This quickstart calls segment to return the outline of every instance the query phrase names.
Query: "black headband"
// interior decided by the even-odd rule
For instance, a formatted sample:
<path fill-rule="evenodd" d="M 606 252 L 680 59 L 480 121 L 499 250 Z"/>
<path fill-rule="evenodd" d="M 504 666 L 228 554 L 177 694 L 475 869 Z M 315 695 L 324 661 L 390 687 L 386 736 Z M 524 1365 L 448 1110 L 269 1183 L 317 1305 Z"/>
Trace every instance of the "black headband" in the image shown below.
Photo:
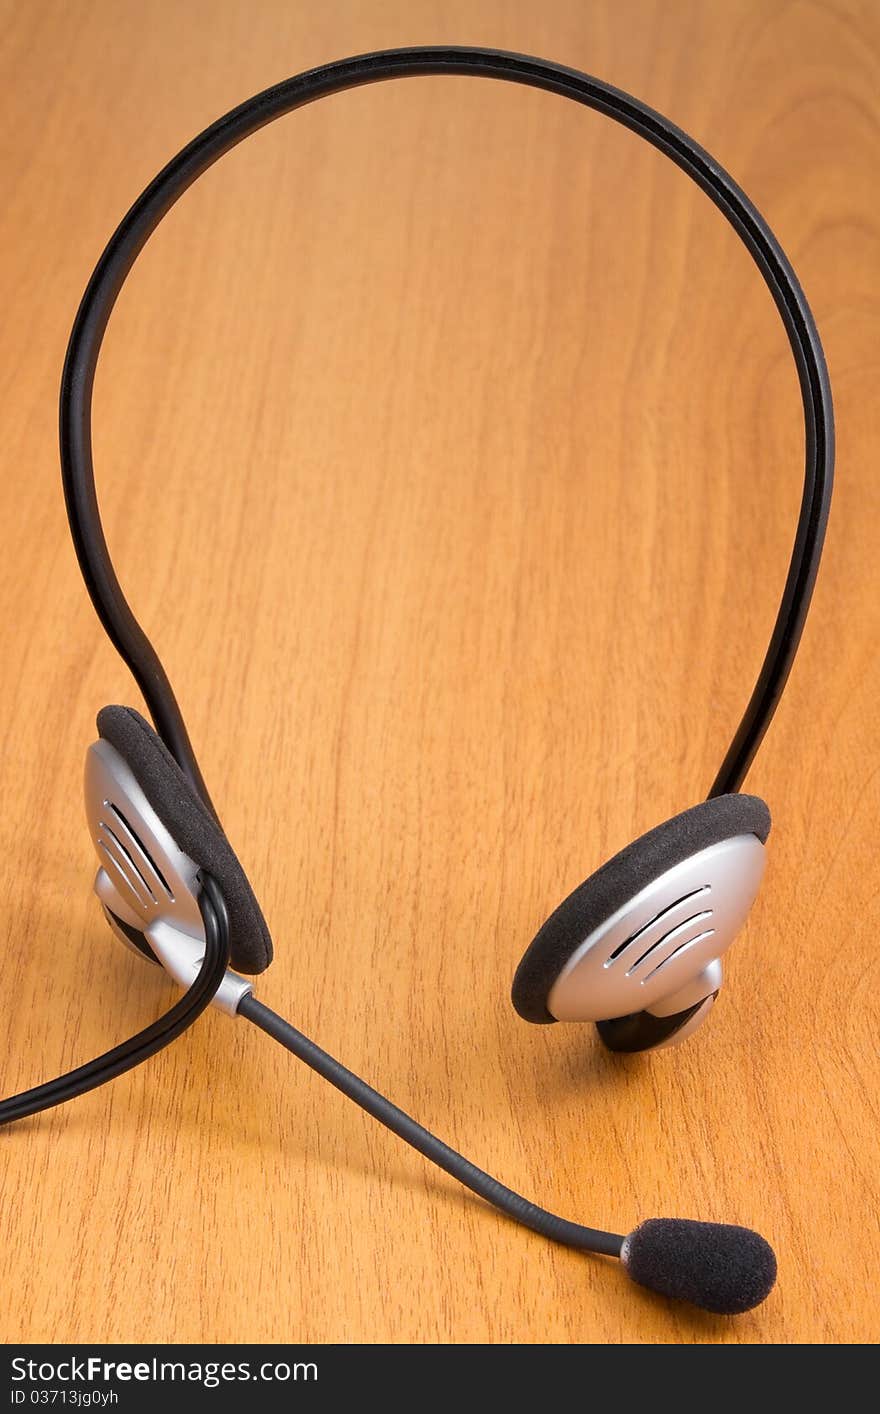
<path fill-rule="evenodd" d="M 609 84 L 563 66 L 517 54 L 469 47 L 428 47 L 382 51 L 319 67 L 263 91 L 211 125 L 170 161 L 132 206 L 108 244 L 88 284 L 73 327 L 62 380 L 60 406 L 60 446 L 66 505 L 80 566 L 99 619 L 139 685 L 160 736 L 210 808 L 210 801 L 178 704 L 157 654 L 131 611 L 114 572 L 98 510 L 91 445 L 91 411 L 94 376 L 105 329 L 122 284 L 151 233 L 187 188 L 228 150 L 277 117 L 326 96 L 369 83 L 399 77 L 453 74 L 502 79 L 550 91 L 603 113 L 640 135 L 688 173 L 725 215 L 754 258 L 781 314 L 797 365 L 805 419 L 805 480 L 792 557 L 770 643 L 746 710 L 711 789 L 710 797 L 738 790 L 774 713 L 792 666 L 812 594 L 827 522 L 834 461 L 832 403 L 823 354 L 811 312 L 790 264 L 764 220 L 737 185 L 706 151 L 661 115 Z"/>

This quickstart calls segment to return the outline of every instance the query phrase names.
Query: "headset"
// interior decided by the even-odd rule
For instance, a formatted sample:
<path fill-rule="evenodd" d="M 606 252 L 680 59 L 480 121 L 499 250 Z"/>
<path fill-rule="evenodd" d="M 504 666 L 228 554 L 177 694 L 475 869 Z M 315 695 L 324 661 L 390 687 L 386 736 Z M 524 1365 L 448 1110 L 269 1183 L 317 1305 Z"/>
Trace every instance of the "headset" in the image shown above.
<path fill-rule="evenodd" d="M 134 1067 L 181 1035 L 211 1003 L 256 1025 L 415 1149 L 507 1216 L 559 1244 L 620 1260 L 630 1278 L 656 1291 L 726 1315 L 748 1310 L 766 1298 L 776 1279 L 776 1258 L 765 1238 L 743 1226 L 649 1217 L 626 1236 L 568 1221 L 531 1203 L 461 1156 L 254 997 L 251 979 L 272 960 L 272 942 L 257 900 L 213 806 L 168 677 L 120 588 L 103 532 L 95 489 L 91 439 L 92 391 L 103 335 L 122 284 L 154 228 L 191 184 L 231 148 L 274 119 L 328 95 L 395 78 L 440 75 L 489 77 L 548 91 L 605 114 L 661 150 L 699 185 L 736 230 L 764 277 L 784 323 L 797 367 L 805 422 L 805 481 L 791 559 L 769 646 L 743 717 L 706 799 L 659 825 L 614 856 L 570 895 L 540 928 L 517 968 L 511 996 L 518 1015 L 535 1024 L 593 1021 L 604 1044 L 617 1052 L 641 1052 L 680 1043 L 704 1022 L 721 988 L 721 959 L 749 913 L 764 871 L 770 813 L 764 801 L 739 791 L 785 687 L 802 632 L 822 551 L 831 494 L 834 452 L 831 396 L 823 353 L 811 313 L 793 269 L 761 215 L 715 159 L 663 116 L 620 90 L 576 70 L 518 54 L 479 48 L 446 46 L 385 50 L 318 67 L 261 92 L 209 126 L 164 167 L 126 214 L 97 263 L 75 318 L 63 373 L 60 400 L 60 448 L 65 501 L 78 562 L 99 619 L 143 693 L 154 727 L 132 708 L 110 705 L 97 713 L 98 740 L 88 748 L 85 769 L 86 814 L 99 865 L 94 888 L 114 935 L 144 958 L 163 967 L 185 991 L 164 1017 L 96 1060 L 0 1103 L 1 1124 L 70 1100 Z"/>

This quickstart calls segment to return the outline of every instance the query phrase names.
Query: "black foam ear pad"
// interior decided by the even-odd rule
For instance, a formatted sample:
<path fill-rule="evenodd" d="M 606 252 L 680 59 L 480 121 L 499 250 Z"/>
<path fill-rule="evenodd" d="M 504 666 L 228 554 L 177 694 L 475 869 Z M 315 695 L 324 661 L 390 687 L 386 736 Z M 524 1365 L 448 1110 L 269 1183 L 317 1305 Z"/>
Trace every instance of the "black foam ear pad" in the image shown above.
<path fill-rule="evenodd" d="M 656 878 L 698 851 L 742 834 L 753 833 L 764 843 L 771 828 L 770 812 L 764 801 L 752 795 L 736 794 L 712 798 L 660 824 L 618 853 L 568 896 L 543 925 L 528 948 L 516 972 L 512 990 L 513 1005 L 520 1016 L 534 1023 L 550 1023 L 556 1020 L 546 1007 L 548 995 L 567 961 L 590 934 Z"/>
<path fill-rule="evenodd" d="M 228 910 L 230 930 L 230 959 L 233 967 L 246 974 L 262 973 L 273 959 L 272 942 L 265 920 L 242 867 L 230 843 L 163 742 L 144 718 L 132 708 L 108 705 L 98 713 L 97 726 L 100 736 L 110 743 L 126 761 L 153 808 L 178 845 L 198 866 L 213 875 L 223 894 Z"/>

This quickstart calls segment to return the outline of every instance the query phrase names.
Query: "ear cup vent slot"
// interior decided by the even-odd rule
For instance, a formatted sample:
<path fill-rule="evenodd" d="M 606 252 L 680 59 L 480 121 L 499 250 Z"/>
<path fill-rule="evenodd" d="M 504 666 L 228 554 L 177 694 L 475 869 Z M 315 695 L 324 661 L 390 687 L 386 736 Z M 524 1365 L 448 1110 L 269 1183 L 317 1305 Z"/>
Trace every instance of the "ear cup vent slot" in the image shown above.
<path fill-rule="evenodd" d="M 128 894 L 139 911 L 146 914 L 155 906 L 156 900 L 144 878 L 114 833 L 101 821 L 102 833 L 97 842 L 97 847 L 103 859 L 104 867 L 113 879 L 117 886 L 122 886 L 124 892 Z"/>
<path fill-rule="evenodd" d="M 695 946 L 714 934 L 715 929 L 709 928 L 682 942 L 669 953 L 650 970 L 642 980 L 647 982 L 689 949 Z"/>
<path fill-rule="evenodd" d="M 119 807 L 106 798 L 103 802 L 107 814 L 99 822 L 99 847 L 111 860 L 142 908 L 157 907 L 161 894 L 174 903 L 174 895 L 156 861 Z M 112 823 L 107 822 L 111 812 L 113 817 Z"/>
<path fill-rule="evenodd" d="M 712 917 L 712 909 L 707 909 L 694 914 L 668 931 L 643 951 L 627 970 L 626 976 L 631 976 L 641 968 L 647 960 L 653 956 L 658 964 L 646 976 L 652 976 L 664 963 L 694 939 L 690 937 L 678 943 L 679 939 L 691 929 L 694 924 L 704 923 Z M 658 950 L 674 942 L 677 944 L 671 953 L 667 951 L 662 955 L 662 960 L 657 960 Z M 712 933 L 713 929 L 700 931 L 699 937 L 705 937 Z"/>
<path fill-rule="evenodd" d="M 672 917 L 683 905 L 695 899 L 707 896 L 711 893 L 711 885 L 707 883 L 684 894 L 667 905 L 618 944 L 609 955 L 604 965 L 607 968 L 611 966 L 641 940 L 644 945 L 638 949 L 634 961 L 631 956 L 624 959 L 628 963 L 627 976 L 651 952 L 669 937 L 671 932 L 677 931 L 680 925 L 679 920 Z M 671 926 L 658 937 L 653 937 L 656 924 L 661 924 L 665 920 Z M 685 922 L 689 922 L 698 917 L 710 916 L 711 908 L 691 915 Z"/>

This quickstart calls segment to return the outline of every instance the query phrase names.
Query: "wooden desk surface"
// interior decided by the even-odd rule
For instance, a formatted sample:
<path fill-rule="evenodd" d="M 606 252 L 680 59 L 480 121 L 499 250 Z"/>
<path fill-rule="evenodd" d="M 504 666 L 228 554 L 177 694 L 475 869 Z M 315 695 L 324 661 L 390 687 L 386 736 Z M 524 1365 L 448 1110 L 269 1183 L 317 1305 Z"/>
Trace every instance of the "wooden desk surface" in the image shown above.
<path fill-rule="evenodd" d="M 748 782 L 775 811 L 771 866 L 711 1024 L 683 1049 L 627 1061 L 603 1054 L 589 1027 L 528 1028 L 510 1009 L 509 982 L 522 950 L 551 907 L 617 848 L 705 793 L 754 680 L 783 580 L 800 490 L 802 438 L 794 367 L 768 293 L 727 225 L 680 173 L 621 129 L 546 94 L 450 78 L 365 89 L 304 111 L 241 146 L 186 196 L 143 255 L 114 315 L 97 383 L 96 450 L 102 509 L 122 580 L 170 669 L 213 791 L 272 924 L 278 957 L 258 994 L 498 1176 L 565 1214 L 624 1230 L 655 1212 L 743 1221 L 769 1234 L 781 1259 L 778 1289 L 762 1310 L 730 1322 L 652 1300 L 603 1263 L 550 1247 L 494 1216 L 249 1028 L 214 1012 L 172 1049 L 112 1087 L 2 1133 L 0 1329 L 7 1340 L 461 1342 L 854 1342 L 876 1340 L 878 1117 L 878 664 L 877 293 L 880 12 L 875 4 L 620 0 L 304 6 L 274 0 L 14 1 L 2 6 L 4 144 L 0 695 L 3 1092 L 9 1093 L 90 1057 L 160 1013 L 174 993 L 111 939 L 89 890 L 93 865 L 79 778 L 100 705 L 141 700 L 96 623 L 69 546 L 57 471 L 56 393 L 69 324 L 95 258 L 126 206 L 182 142 L 249 93 L 322 60 L 405 41 L 494 43 L 584 67 L 640 95 L 702 140 L 754 197 L 795 262 L 826 342 L 839 422 L 839 485 L 816 600 L 789 691 Z"/>

